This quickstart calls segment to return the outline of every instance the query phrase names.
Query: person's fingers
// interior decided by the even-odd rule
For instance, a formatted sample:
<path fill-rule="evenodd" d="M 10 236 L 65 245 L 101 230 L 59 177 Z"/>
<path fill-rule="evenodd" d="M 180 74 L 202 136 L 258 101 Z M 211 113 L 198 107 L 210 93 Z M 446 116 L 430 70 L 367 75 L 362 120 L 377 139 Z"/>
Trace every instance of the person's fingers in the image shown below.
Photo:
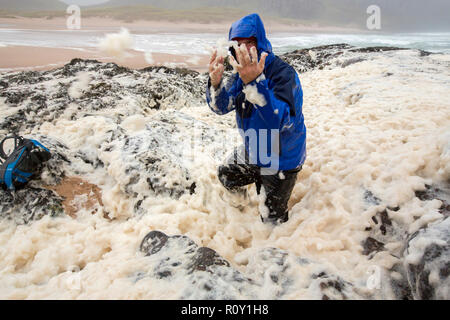
<path fill-rule="evenodd" d="M 210 64 L 210 72 L 211 72 L 217 68 L 219 63 L 220 57 L 219 55 L 218 57 L 216 57 L 214 61 Z"/>
<path fill-rule="evenodd" d="M 258 69 L 262 71 L 264 69 L 265 65 L 265 61 L 268 55 L 266 52 L 264 52 L 261 54 L 261 58 L 258 64 Z"/>
<path fill-rule="evenodd" d="M 215 65 L 214 66 L 214 71 L 216 71 L 224 67 L 224 65 L 225 64 L 221 63 L 220 62 L 221 59 L 217 58 L 216 61 Z"/>
<path fill-rule="evenodd" d="M 210 73 L 214 70 L 215 66 L 215 62 L 217 58 L 217 49 L 216 49 L 211 56 L 211 58 L 209 62 L 209 71 Z"/>
<path fill-rule="evenodd" d="M 243 65 L 243 58 L 242 53 L 240 49 L 237 45 L 233 45 L 233 47 L 234 47 L 237 59 L 237 62 L 240 64 L 238 65 Z"/>
<path fill-rule="evenodd" d="M 214 68 L 216 69 L 222 65 L 223 65 L 224 61 L 224 58 L 220 56 L 218 56 L 215 61 L 214 64 Z"/>
<path fill-rule="evenodd" d="M 224 71 L 224 66 L 222 63 L 217 69 L 217 75 L 221 77 Z"/>
<path fill-rule="evenodd" d="M 213 61 L 215 61 L 217 54 L 217 49 L 214 49 L 213 53 L 212 54 L 210 59 L 209 64 L 212 64 Z"/>
<path fill-rule="evenodd" d="M 219 60 L 220 61 L 222 57 L 221 56 L 217 56 L 214 62 L 214 66 L 216 69 L 219 64 Z"/>
<path fill-rule="evenodd" d="M 220 73 L 219 70 L 220 72 L 220 67 L 217 67 L 219 68 L 215 68 L 210 74 L 210 77 L 214 79 L 215 80 L 219 74 Z"/>
<path fill-rule="evenodd" d="M 229 61 L 232 67 L 236 70 L 240 68 L 241 68 L 241 64 L 240 66 L 236 61 L 233 56 L 230 56 Z"/>
<path fill-rule="evenodd" d="M 249 56 L 247 48 L 245 44 L 241 44 L 240 49 L 243 59 L 243 63 L 241 61 L 241 64 L 244 64 L 247 65 L 251 63 L 250 56 Z"/>
<path fill-rule="evenodd" d="M 214 69 L 209 75 L 211 80 L 211 84 L 215 87 L 217 87 L 219 84 L 221 80 L 224 69 L 223 65 L 220 65 L 220 66 Z"/>
<path fill-rule="evenodd" d="M 255 47 L 254 46 L 250 48 L 251 59 L 252 61 L 251 62 L 256 64 L 258 62 L 257 51 Z"/>

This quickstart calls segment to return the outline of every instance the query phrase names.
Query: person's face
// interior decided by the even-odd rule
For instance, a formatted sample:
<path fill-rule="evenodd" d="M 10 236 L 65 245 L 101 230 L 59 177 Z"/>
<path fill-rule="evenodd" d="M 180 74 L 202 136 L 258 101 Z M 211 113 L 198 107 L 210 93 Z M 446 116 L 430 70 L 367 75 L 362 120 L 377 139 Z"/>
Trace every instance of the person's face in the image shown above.
<path fill-rule="evenodd" d="M 256 39 L 253 37 L 249 38 L 235 38 L 234 40 L 238 42 L 238 46 L 240 47 L 242 43 L 243 44 L 246 46 L 247 50 L 249 53 L 250 55 L 250 49 L 251 47 L 255 47 L 256 49 L 257 44 Z"/>
<path fill-rule="evenodd" d="M 257 43 L 256 38 L 252 37 L 250 38 L 234 38 L 233 40 L 237 42 L 239 47 L 243 44 L 245 45 L 248 52 L 251 58 L 250 50 L 252 47 L 256 47 L 254 48 L 257 49 Z M 239 62 L 238 60 L 239 60 L 237 56 L 234 53 L 234 49 L 230 49 L 235 59 Z"/>

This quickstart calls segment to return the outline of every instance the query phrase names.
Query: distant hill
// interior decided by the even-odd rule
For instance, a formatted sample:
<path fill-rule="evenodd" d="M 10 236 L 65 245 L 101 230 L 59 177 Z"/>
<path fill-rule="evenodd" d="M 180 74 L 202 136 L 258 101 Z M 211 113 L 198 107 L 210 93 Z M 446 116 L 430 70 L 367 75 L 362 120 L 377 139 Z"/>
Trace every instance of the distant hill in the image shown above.
<path fill-rule="evenodd" d="M 112 0 L 99 6 L 106 7 L 141 5 L 150 5 L 159 8 L 181 10 L 210 7 L 234 8 L 249 12 L 255 12 L 272 16 L 319 23 L 329 25 L 350 26 L 364 28 L 368 17 L 366 10 L 371 5 L 378 5 L 381 10 L 382 23 L 386 29 L 397 30 L 434 30 L 438 29 L 450 31 L 450 0 L 430 0 L 426 1 L 420 0 L 244 0 L 153 0 Z"/>
<path fill-rule="evenodd" d="M 202 22 L 220 21 L 234 19 L 247 13 L 256 12 L 260 13 L 264 18 L 269 17 L 290 22 L 296 21 L 300 23 L 310 25 L 315 24 L 326 26 L 348 27 L 365 29 L 368 16 L 366 10 L 371 5 L 378 5 L 381 10 L 382 31 L 390 32 L 401 31 L 450 31 L 450 0 L 297 0 L 152 0 L 111 0 L 101 4 L 82 7 L 82 16 L 105 16 L 125 21 L 146 20 L 166 20 L 175 21 L 179 19 Z M 0 0 L 0 12 L 10 10 L 32 12 L 25 16 L 44 16 L 48 17 L 64 15 L 67 4 L 57 0 Z"/>

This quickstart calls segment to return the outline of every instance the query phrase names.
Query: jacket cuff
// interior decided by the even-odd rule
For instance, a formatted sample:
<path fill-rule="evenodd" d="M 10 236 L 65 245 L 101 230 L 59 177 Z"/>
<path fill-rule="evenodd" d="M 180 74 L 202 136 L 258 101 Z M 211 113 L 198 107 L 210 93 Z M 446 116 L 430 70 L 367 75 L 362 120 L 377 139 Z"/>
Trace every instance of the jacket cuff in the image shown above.
<path fill-rule="evenodd" d="M 208 77 L 208 88 L 211 93 L 212 94 L 216 95 L 220 93 L 220 92 L 223 87 L 223 77 L 221 80 L 217 89 L 214 88 L 211 83 L 211 79 L 212 78 Z"/>
<path fill-rule="evenodd" d="M 216 89 L 212 86 L 210 77 L 209 79 L 208 77 L 208 81 L 206 93 L 207 97 L 207 101 L 212 110 L 217 113 L 220 114 L 222 113 L 221 110 L 217 104 L 217 98 L 220 94 L 222 92 L 223 86 L 223 80 L 222 78 L 218 88 L 219 89 Z"/>
<path fill-rule="evenodd" d="M 266 80 L 264 73 L 263 71 L 257 78 L 250 82 L 246 84 L 243 84 L 244 89 L 247 86 L 251 85 L 255 85 L 259 83 L 261 81 Z"/>

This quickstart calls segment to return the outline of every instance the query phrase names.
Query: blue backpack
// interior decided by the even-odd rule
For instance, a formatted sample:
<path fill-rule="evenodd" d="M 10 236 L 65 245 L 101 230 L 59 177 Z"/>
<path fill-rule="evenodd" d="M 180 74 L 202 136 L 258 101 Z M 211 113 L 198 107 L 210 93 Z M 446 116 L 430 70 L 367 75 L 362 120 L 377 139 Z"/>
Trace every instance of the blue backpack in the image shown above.
<path fill-rule="evenodd" d="M 26 139 L 16 135 L 5 137 L 0 143 L 0 185 L 3 189 L 14 190 L 17 188 L 23 187 L 39 170 L 42 163 L 50 159 L 51 155 L 49 150 L 39 142 L 35 140 Z M 7 139 L 14 139 L 14 150 L 8 155 L 5 154 L 3 145 Z"/>

